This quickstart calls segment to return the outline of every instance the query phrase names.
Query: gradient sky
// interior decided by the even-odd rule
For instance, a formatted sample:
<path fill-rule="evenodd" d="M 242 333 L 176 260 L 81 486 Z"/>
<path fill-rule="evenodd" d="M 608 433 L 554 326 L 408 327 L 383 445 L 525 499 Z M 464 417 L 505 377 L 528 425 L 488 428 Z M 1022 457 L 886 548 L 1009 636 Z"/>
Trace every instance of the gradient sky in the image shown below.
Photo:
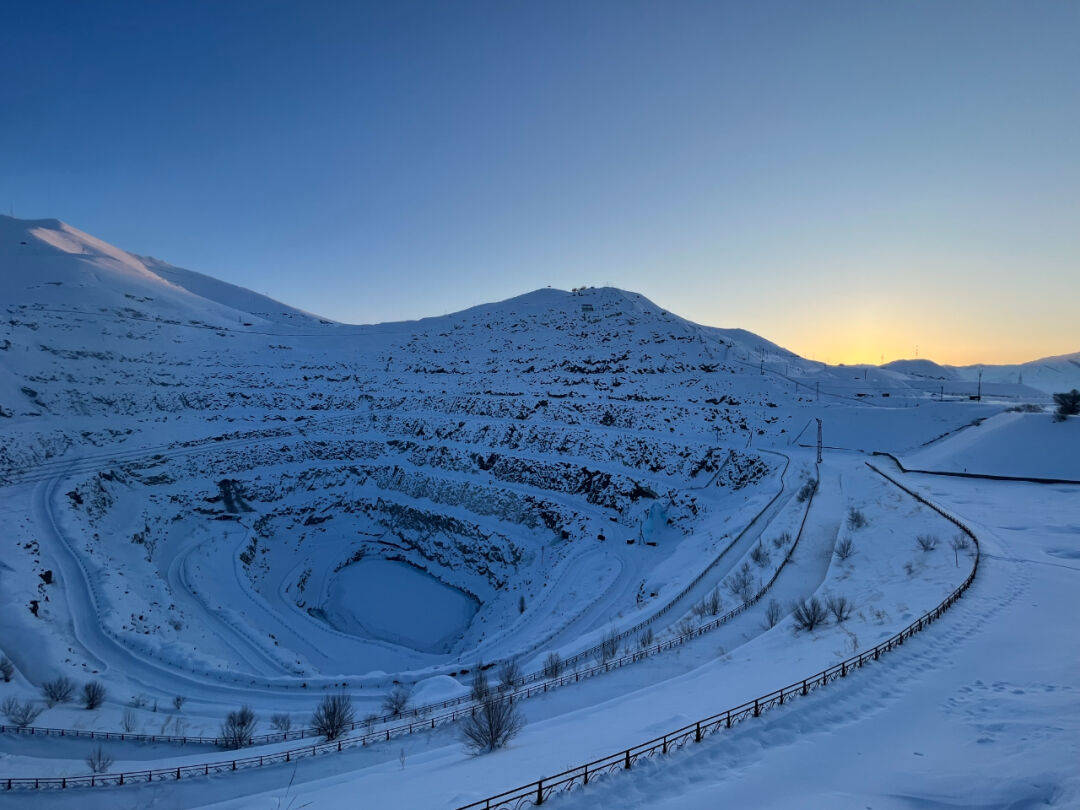
<path fill-rule="evenodd" d="M 0 4 L 0 208 L 23 217 L 57 217 L 122 247 L 206 272 L 326 316 L 358 323 L 439 314 L 540 287 L 609 284 L 642 292 L 661 305 L 701 323 L 750 329 L 808 357 L 833 362 L 871 362 L 915 355 L 950 363 L 1011 362 L 1080 349 L 1080 3 L 577 2 L 405 3 L 27 2 Z"/>

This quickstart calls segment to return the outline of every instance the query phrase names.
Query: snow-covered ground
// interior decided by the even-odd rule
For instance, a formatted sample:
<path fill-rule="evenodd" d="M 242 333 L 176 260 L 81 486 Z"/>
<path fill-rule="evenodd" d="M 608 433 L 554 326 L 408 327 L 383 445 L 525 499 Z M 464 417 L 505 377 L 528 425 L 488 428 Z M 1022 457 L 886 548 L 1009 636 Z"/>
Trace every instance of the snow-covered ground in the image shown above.
<path fill-rule="evenodd" d="M 1080 479 L 1075 420 L 1006 410 L 1017 404 L 1047 405 L 1046 390 L 1005 379 L 984 382 L 983 401 L 970 401 L 964 371 L 900 363 L 880 368 L 822 367 L 747 332 L 691 324 L 633 293 L 613 289 L 543 290 L 436 319 L 370 326 L 336 324 L 214 279 L 120 250 L 55 220 L 0 219 L 0 431 L 0 508 L 6 531 L 0 563 L 0 652 L 15 664 L 0 699 L 29 700 L 42 710 L 35 727 L 213 739 L 226 712 L 248 703 L 263 735 L 278 712 L 302 730 L 323 693 L 346 691 L 368 725 L 351 731 L 341 753 L 171 782 L 53 791 L 0 790 L 0 806 L 340 806 L 453 807 L 604 755 L 812 674 L 894 633 L 943 599 L 971 570 L 970 550 L 950 547 L 956 527 L 868 467 L 868 459 L 977 527 L 985 551 L 975 586 L 939 623 L 846 681 L 706 742 L 558 800 L 568 806 L 632 806 L 687 802 L 788 806 L 903 806 L 962 803 L 964 780 L 982 780 L 981 805 L 1075 802 L 1076 725 L 1067 719 L 1078 689 L 1068 584 L 1080 557 L 1079 488 L 900 474 L 879 452 L 891 452 L 915 469 Z M 397 685 L 412 691 L 410 711 L 449 700 L 466 708 L 472 669 L 511 658 L 539 688 L 520 702 L 527 726 L 506 750 L 477 758 L 465 752 L 457 723 L 355 746 L 366 730 L 396 727 L 381 706 Z M 85 776 L 91 739 L 0 732 L 0 778 Z M 235 755 L 204 742 L 109 742 L 113 772 L 227 762 Z M 614 633 L 620 656 L 643 647 L 649 655 L 575 683 L 544 689 L 540 669 L 549 651 L 591 667 L 594 645 Z M 59 675 L 104 683 L 108 697 L 99 709 L 42 702 L 41 684 Z M 790 606 L 812 596 L 849 598 L 852 615 L 807 633 L 794 631 Z M 762 599 L 683 644 L 687 632 L 742 604 L 733 584 L 745 569 Z M 279 737 L 242 753 L 268 755 L 302 744 Z M 824 462 L 815 465 L 817 418 L 823 425 Z M 931 552 L 917 546 L 919 534 L 938 538 Z"/>

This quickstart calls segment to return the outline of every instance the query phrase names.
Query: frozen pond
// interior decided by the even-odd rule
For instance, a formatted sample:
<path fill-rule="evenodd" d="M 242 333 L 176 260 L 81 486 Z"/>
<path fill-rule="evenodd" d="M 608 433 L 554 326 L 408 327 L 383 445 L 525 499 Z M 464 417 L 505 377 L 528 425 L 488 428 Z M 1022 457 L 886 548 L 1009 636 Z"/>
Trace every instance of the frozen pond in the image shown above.
<path fill-rule="evenodd" d="M 424 652 L 437 653 L 447 652 L 469 625 L 479 606 L 472 597 L 407 563 L 380 559 L 365 559 L 343 569 L 330 584 L 324 609 L 327 620 L 338 629 L 351 634 L 379 639 Z"/>

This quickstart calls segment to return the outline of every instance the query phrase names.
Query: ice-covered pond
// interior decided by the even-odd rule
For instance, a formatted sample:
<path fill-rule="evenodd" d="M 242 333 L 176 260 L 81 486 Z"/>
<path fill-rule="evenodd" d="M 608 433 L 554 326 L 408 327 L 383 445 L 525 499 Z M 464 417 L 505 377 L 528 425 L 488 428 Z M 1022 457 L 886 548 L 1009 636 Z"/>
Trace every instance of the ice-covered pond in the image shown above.
<path fill-rule="evenodd" d="M 408 563 L 374 558 L 362 560 L 343 569 L 330 584 L 323 610 L 328 621 L 343 632 L 375 638 L 424 652 L 437 653 L 447 652 L 467 628 L 479 606 L 474 598 Z"/>

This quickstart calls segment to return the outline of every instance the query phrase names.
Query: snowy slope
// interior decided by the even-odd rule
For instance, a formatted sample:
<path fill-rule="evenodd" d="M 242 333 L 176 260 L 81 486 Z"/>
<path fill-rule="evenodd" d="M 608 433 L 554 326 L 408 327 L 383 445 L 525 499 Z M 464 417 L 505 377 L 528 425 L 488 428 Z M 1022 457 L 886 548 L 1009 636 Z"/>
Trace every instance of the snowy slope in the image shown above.
<path fill-rule="evenodd" d="M 858 642 L 890 634 L 954 585 L 963 561 L 944 551 L 926 557 L 913 546 L 913 531 L 948 532 L 941 519 L 900 496 L 866 470 L 862 453 L 880 450 L 1012 470 L 1020 443 L 1034 465 L 1050 435 L 1040 424 L 1021 436 L 989 430 L 1006 404 L 1042 397 L 1025 383 L 983 381 L 987 402 L 972 402 L 962 373 L 920 362 L 836 368 L 808 361 L 744 330 L 702 327 L 617 288 L 538 291 L 437 318 L 361 326 L 330 323 L 225 282 L 117 249 L 56 220 L 0 220 L 0 431 L 0 508 L 12 530 L 0 570 L 0 651 L 15 660 L 14 694 L 36 698 L 40 684 L 58 673 L 105 680 L 111 697 L 98 712 L 54 705 L 41 719 L 49 725 L 117 730 L 133 708 L 136 728 L 213 735 L 224 710 L 249 701 L 266 733 L 271 712 L 288 712 L 301 727 L 323 690 L 349 690 L 361 715 L 379 715 L 384 695 L 399 682 L 421 695 L 460 695 L 477 663 L 515 658 L 532 673 L 552 650 L 568 658 L 615 632 L 633 650 L 639 628 L 674 639 L 714 592 L 735 600 L 728 586 L 745 566 L 770 585 L 780 608 L 809 595 L 847 591 L 862 611 L 848 625 L 807 637 L 762 621 L 768 601 L 680 649 L 528 703 L 530 730 L 502 760 L 467 758 L 452 726 L 403 743 L 418 776 L 400 766 L 397 747 L 371 745 L 302 771 L 307 798 L 334 808 L 354 796 L 360 771 L 372 795 L 416 807 L 445 806 L 523 780 L 696 715 L 721 698 L 828 664 Z M 279 771 L 256 775 L 177 786 L 169 800 L 182 807 L 235 798 L 234 806 L 275 806 Z M 0 738 L 0 771 L 73 775 L 85 770 L 77 743 L 21 750 Z M 166 744 L 149 752 L 123 748 L 124 762 L 183 763 L 211 754 Z M 814 474 L 817 418 L 823 421 L 826 459 L 815 499 L 800 498 Z M 191 701 L 165 723 L 154 708 L 178 695 Z M 842 538 L 856 542 L 854 562 L 841 564 L 832 551 Z M 846 520 L 850 507 L 865 511 L 870 527 L 856 530 Z"/>

